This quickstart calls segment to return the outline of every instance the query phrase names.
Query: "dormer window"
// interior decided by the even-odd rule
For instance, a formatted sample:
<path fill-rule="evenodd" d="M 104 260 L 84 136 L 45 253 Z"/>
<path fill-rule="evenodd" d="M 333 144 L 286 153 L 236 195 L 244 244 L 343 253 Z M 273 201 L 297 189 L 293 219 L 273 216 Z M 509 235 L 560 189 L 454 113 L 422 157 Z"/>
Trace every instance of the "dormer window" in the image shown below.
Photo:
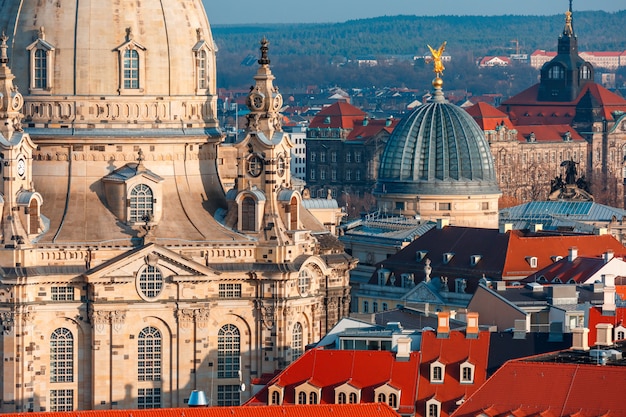
<path fill-rule="evenodd" d="M 139 222 L 146 221 L 146 219 L 153 217 L 154 208 L 153 205 L 153 192 L 151 188 L 144 184 L 139 184 L 131 190 L 129 201 L 130 214 L 129 218 L 130 222 Z"/>
<path fill-rule="evenodd" d="M 197 42 L 192 49 L 195 58 L 196 68 L 196 94 L 205 94 L 209 93 L 211 75 L 211 49 L 207 42 L 203 38 L 202 30 L 199 27 L 196 31 L 197 35 Z"/>
<path fill-rule="evenodd" d="M 462 364 L 461 363 L 460 374 L 460 382 L 463 384 L 473 384 L 474 382 L 474 377 L 475 365 L 467 361 Z"/>
<path fill-rule="evenodd" d="M 426 417 L 440 417 L 441 407 L 441 402 L 436 400 L 434 397 L 426 402 L 426 414 L 425 412 Z"/>
<path fill-rule="evenodd" d="M 454 253 L 444 253 L 443 256 L 443 262 L 444 264 L 448 264 L 452 259 L 454 257 Z"/>
<path fill-rule="evenodd" d="M 531 268 L 537 268 L 538 263 L 537 261 L 537 257 L 531 256 L 527 256 L 526 259 Z"/>
<path fill-rule="evenodd" d="M 440 384 L 444 382 L 444 379 L 445 365 L 438 361 L 431 363 L 430 368 L 430 382 L 434 384 Z"/>
<path fill-rule="evenodd" d="M 483 257 L 480 255 L 471 255 L 470 260 L 471 266 L 476 266 L 481 259 Z"/>
<path fill-rule="evenodd" d="M 591 78 L 591 70 L 588 65 L 583 65 L 580 69 L 580 79 L 583 80 L 590 80 Z"/>
<path fill-rule="evenodd" d="M 53 80 L 52 76 L 54 67 L 54 61 L 55 47 L 45 40 L 45 35 L 44 28 L 40 27 L 38 38 L 26 48 L 30 53 L 30 82 L 29 89 L 31 94 L 49 93 L 53 86 Z"/>
<path fill-rule="evenodd" d="M 133 36 L 131 28 L 126 28 L 126 42 L 116 49 L 119 57 L 119 69 L 120 69 L 118 90 L 121 95 L 130 94 L 136 94 L 143 93 L 143 85 L 145 78 L 145 56 L 146 48 L 133 40 Z"/>

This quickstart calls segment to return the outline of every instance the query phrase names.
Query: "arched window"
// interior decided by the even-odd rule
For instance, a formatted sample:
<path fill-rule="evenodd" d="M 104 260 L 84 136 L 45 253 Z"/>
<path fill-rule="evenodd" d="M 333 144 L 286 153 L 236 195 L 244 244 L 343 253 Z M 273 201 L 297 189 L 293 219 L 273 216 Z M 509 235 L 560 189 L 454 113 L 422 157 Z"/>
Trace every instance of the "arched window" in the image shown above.
<path fill-rule="evenodd" d="M 317 392 L 310 392 L 309 397 L 309 404 L 318 404 L 318 397 Z"/>
<path fill-rule="evenodd" d="M 586 65 L 583 65 L 580 69 L 580 79 L 583 80 L 587 80 L 591 79 L 591 72 L 590 68 Z"/>
<path fill-rule="evenodd" d="M 353 392 L 349 394 L 349 403 L 352 404 L 356 404 L 357 402 L 357 394 Z"/>
<path fill-rule="evenodd" d="M 238 372 L 240 369 L 240 333 L 237 327 L 231 324 L 227 324 L 220 329 L 218 335 L 218 378 L 233 378 L 238 377 Z"/>
<path fill-rule="evenodd" d="M 306 404 L 307 396 L 306 392 L 302 391 L 298 393 L 298 404 Z"/>
<path fill-rule="evenodd" d="M 397 408 L 397 394 L 393 393 L 390 393 L 388 399 L 388 405 L 393 408 Z"/>
<path fill-rule="evenodd" d="M 162 339 L 160 331 L 153 327 L 146 327 L 139 332 L 138 341 L 138 381 L 161 381 L 162 360 L 161 353 Z"/>
<path fill-rule="evenodd" d="M 622 340 L 626 337 L 626 333 L 622 330 L 618 330 L 616 336 L 616 340 Z"/>
<path fill-rule="evenodd" d="M 277 391 L 273 391 L 271 395 L 271 400 L 270 405 L 280 405 L 280 393 Z"/>
<path fill-rule="evenodd" d="M 256 207 L 255 200 L 250 197 L 245 197 L 242 202 L 242 212 L 241 227 L 243 231 L 256 231 Z"/>
<path fill-rule="evenodd" d="M 427 417 L 439 417 L 439 405 L 435 403 L 430 403 L 432 404 L 428 404 L 428 412 Z"/>
<path fill-rule="evenodd" d="M 156 267 L 149 265 L 147 265 L 141 272 L 139 276 L 139 287 L 142 294 L 147 298 L 156 298 L 161 292 L 163 285 L 163 278 L 159 269 Z"/>
<path fill-rule="evenodd" d="M 293 230 L 298 230 L 298 201 L 294 196 L 290 201 L 290 229 Z"/>
<path fill-rule="evenodd" d="M 47 55 L 47 51 L 41 49 L 37 49 L 34 54 L 34 60 L 33 87 L 37 89 L 46 89 L 48 86 L 48 80 L 47 76 L 48 68 Z"/>
<path fill-rule="evenodd" d="M 551 79 L 563 79 L 564 77 L 564 69 L 559 65 L 553 65 L 548 71 L 548 78 Z"/>
<path fill-rule="evenodd" d="M 338 395 L 338 399 L 337 403 L 340 404 L 346 404 L 346 399 L 347 401 L 346 394 L 344 392 L 340 392 Z"/>
<path fill-rule="evenodd" d="M 139 184 L 132 189 L 130 195 L 130 222 L 137 222 L 146 221 L 146 218 L 153 214 L 153 193 L 150 187 L 144 184 Z"/>
<path fill-rule="evenodd" d="M 379 393 L 378 395 L 377 402 L 386 402 L 386 395 L 383 393 Z"/>
<path fill-rule="evenodd" d="M 303 353 L 303 329 L 301 324 L 298 321 L 294 326 L 292 333 L 292 360 L 295 360 L 300 357 Z"/>
<path fill-rule="evenodd" d="M 65 328 L 58 328 L 51 334 L 50 341 L 50 382 L 73 382 L 74 364 L 74 342 L 72 332 Z"/>
<path fill-rule="evenodd" d="M 138 52 L 134 49 L 128 49 L 124 51 L 123 58 L 123 83 L 124 89 L 139 89 L 139 85 L 140 81 L 139 76 L 139 56 Z"/>
<path fill-rule="evenodd" d="M 308 293 L 311 283 L 311 277 L 309 271 L 306 269 L 302 269 L 299 274 L 298 279 L 298 289 L 300 294 L 304 296 Z"/>

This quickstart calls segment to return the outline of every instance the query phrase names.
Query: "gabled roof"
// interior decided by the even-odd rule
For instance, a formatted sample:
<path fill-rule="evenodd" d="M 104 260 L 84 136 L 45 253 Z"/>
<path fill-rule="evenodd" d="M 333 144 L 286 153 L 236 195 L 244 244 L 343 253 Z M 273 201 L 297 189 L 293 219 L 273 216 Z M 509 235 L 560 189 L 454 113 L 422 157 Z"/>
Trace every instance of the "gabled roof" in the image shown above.
<path fill-rule="evenodd" d="M 562 283 L 592 284 L 604 274 L 609 273 L 613 275 L 619 270 L 626 272 L 626 265 L 623 260 L 615 257 L 607 261 L 602 257 L 586 257 L 578 256 L 572 261 L 565 257 L 527 277 L 521 282 L 542 282 L 544 279 L 546 283 L 551 283 L 558 279 Z"/>
<path fill-rule="evenodd" d="M 479 102 L 465 109 L 476 121 L 483 130 L 496 130 L 497 127 L 503 125 L 509 129 L 513 129 L 513 125 L 510 120 L 507 114 L 485 102 Z"/>
<path fill-rule="evenodd" d="M 589 309 L 588 326 L 590 330 L 588 337 L 588 342 L 589 346 L 594 346 L 597 341 L 596 325 L 602 323 L 612 324 L 614 328 L 620 326 L 626 326 L 626 308 L 622 307 L 616 307 L 614 314 L 607 315 L 603 315 L 602 306 L 594 306 Z"/>
<path fill-rule="evenodd" d="M 8 413 L 5 417 L 309 417 L 313 415 L 317 417 L 398 417 L 398 414 L 385 403 L 372 403 L 374 404 L 312 405 L 294 405 L 247 407 L 204 407 L 182 408 L 137 409 L 127 410 L 100 410 L 88 411 L 52 412 Z"/>
<path fill-rule="evenodd" d="M 605 366 L 565 363 L 548 363 L 533 361 L 510 361 L 498 370 L 491 378 L 452 413 L 452 417 L 473 417 L 484 413 L 488 416 L 512 415 L 521 417 L 549 415 L 554 416 L 626 416 L 626 402 L 624 402 L 624 383 L 626 379 L 626 366 Z"/>
<path fill-rule="evenodd" d="M 523 143 L 533 141 L 539 143 L 560 142 L 564 142 L 564 137 L 569 131 L 569 141 L 576 142 L 584 142 L 585 140 L 577 131 L 567 124 L 554 124 L 552 125 L 518 125 L 514 127 L 518 132 L 517 137 L 518 141 Z M 533 138 L 531 140 L 530 138 L 532 134 Z"/>
<path fill-rule="evenodd" d="M 309 128 L 332 128 L 353 129 L 355 126 L 355 122 L 362 121 L 366 117 L 366 113 L 349 103 L 340 101 L 324 108 L 320 111 L 317 114 L 310 123 Z"/>
<path fill-rule="evenodd" d="M 374 403 L 374 389 L 387 384 L 400 389 L 399 407 L 413 407 L 417 391 L 417 383 L 419 372 L 419 352 L 412 352 L 408 361 L 397 361 L 394 353 L 387 351 L 335 350 L 326 350 L 317 348 L 308 351 L 267 384 L 261 391 L 248 401 L 245 405 L 259 405 L 268 403 L 268 387 L 276 384 L 284 388 L 283 404 L 292 404 L 296 403 L 295 388 L 307 381 L 312 381 L 322 389 L 320 401 L 323 404 L 335 404 L 335 388 L 349 381 L 352 386 L 361 389 L 361 403 Z"/>
<path fill-rule="evenodd" d="M 578 105 L 585 96 L 589 95 L 594 106 L 600 110 L 600 115 L 608 120 L 613 120 L 613 112 L 617 110 L 626 111 L 626 100 L 596 83 L 590 82 L 585 85 L 576 99 L 570 102 L 559 102 L 537 101 L 540 84 L 536 84 L 503 102 L 499 109 L 508 114 L 512 122 L 516 125 L 522 125 L 571 124 L 576 114 Z"/>
<path fill-rule="evenodd" d="M 352 141 L 357 141 L 366 140 L 374 137 L 378 135 L 382 132 L 386 132 L 387 135 L 390 135 L 395 127 L 401 119 L 388 118 L 390 119 L 367 119 L 367 122 L 362 121 L 354 125 L 353 130 L 348 134 L 347 140 Z"/>
<path fill-rule="evenodd" d="M 414 282 L 418 283 L 425 278 L 424 268 L 428 259 L 432 268 L 431 277 L 444 276 L 452 278 L 461 277 L 468 279 L 467 292 L 472 293 L 478 284 L 478 280 L 484 276 L 491 279 L 522 279 L 553 263 L 553 256 L 567 256 L 571 247 L 578 247 L 578 256 L 598 256 L 611 249 L 614 253 L 626 253 L 626 248 L 610 235 L 594 235 L 541 232 L 535 233 L 517 230 L 502 233 L 497 229 L 492 229 L 452 226 L 448 226 L 441 228 L 434 228 L 428 231 L 391 257 L 377 264 L 377 269 L 385 268 L 395 274 L 396 280 L 387 280 L 386 286 L 402 286 L 401 273 L 414 273 Z M 378 270 L 371 275 L 369 283 L 378 286 Z M 530 256 L 537 258 L 537 266 L 533 269 L 529 261 Z M 450 290 L 454 292 L 454 281 L 450 278 L 448 285 Z M 426 252 L 418 261 L 417 252 Z"/>

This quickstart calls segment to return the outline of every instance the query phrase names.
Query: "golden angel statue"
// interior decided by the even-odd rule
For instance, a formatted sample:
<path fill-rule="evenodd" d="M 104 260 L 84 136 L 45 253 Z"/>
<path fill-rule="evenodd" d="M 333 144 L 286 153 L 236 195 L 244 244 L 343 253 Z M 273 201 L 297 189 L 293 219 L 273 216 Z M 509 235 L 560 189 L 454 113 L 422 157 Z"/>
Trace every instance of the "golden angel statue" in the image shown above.
<path fill-rule="evenodd" d="M 442 62 L 442 56 L 446 46 L 447 42 L 445 40 L 437 50 L 436 50 L 429 45 L 427 46 L 430 50 L 434 65 L 434 71 L 437 76 L 441 76 L 445 68 Z"/>

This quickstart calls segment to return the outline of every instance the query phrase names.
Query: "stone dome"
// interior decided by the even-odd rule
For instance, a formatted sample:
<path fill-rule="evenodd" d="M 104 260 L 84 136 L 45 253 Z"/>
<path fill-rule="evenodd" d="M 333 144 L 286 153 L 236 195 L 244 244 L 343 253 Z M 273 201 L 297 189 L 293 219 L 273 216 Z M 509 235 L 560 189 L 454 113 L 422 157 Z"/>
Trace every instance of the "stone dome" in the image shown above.
<path fill-rule="evenodd" d="M 473 118 L 463 109 L 446 101 L 440 88 L 436 88 L 433 100 L 416 108 L 413 112 L 402 120 L 394 130 L 386 145 L 381 160 L 375 194 L 414 195 L 457 195 L 496 194 L 500 192 L 497 184 L 492 156 L 483 132 Z"/>
<path fill-rule="evenodd" d="M 0 2 L 0 28 L 9 36 L 9 65 L 16 78 L 15 83 L 25 98 L 25 127 L 46 128 L 62 127 L 76 129 L 73 134 L 81 134 L 81 129 L 93 130 L 100 127 L 134 130 L 173 128 L 216 127 L 216 88 L 215 49 L 208 20 L 201 0 L 153 0 L 131 1 L 107 0 L 81 2 L 60 0 L 56 1 L 24 0 Z"/>

